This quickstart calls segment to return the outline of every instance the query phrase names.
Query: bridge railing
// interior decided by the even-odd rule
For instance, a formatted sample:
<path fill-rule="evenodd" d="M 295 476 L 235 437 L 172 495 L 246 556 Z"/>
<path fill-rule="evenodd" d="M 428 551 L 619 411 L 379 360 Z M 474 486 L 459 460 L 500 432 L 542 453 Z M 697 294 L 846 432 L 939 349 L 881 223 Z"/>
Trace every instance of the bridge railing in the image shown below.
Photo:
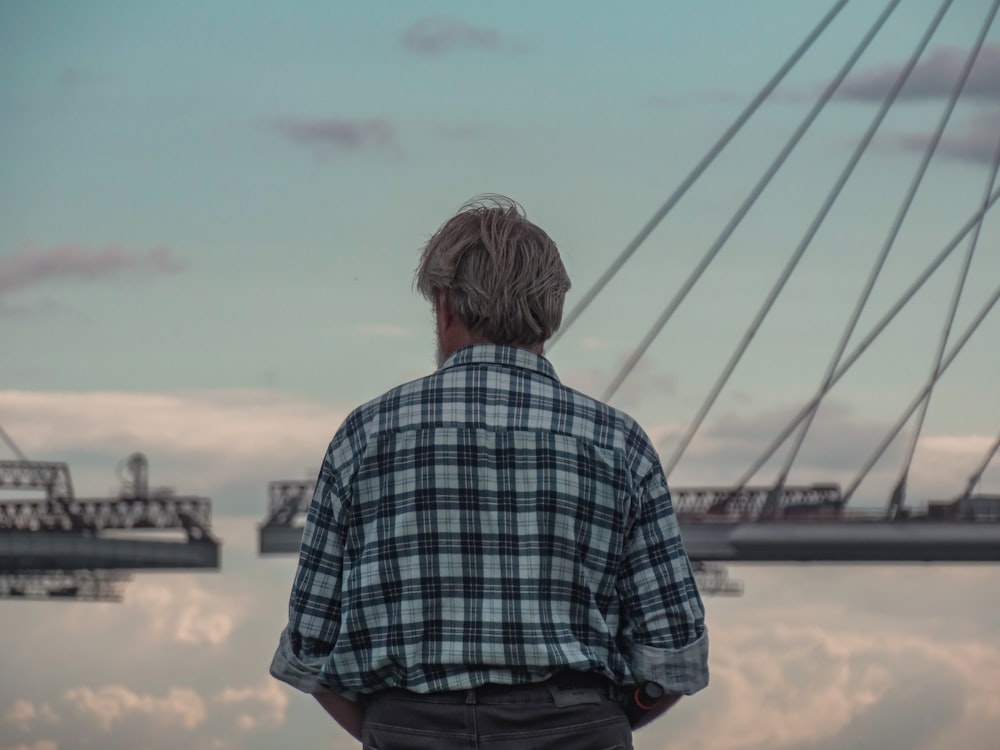
<path fill-rule="evenodd" d="M 694 519 L 742 521 L 757 520 L 772 491 L 771 487 L 746 487 L 738 490 L 724 487 L 682 487 L 672 489 L 671 494 L 675 509 L 679 516 Z M 791 486 L 784 488 L 778 503 L 780 518 L 798 515 L 834 514 L 842 511 L 844 504 L 839 486 L 834 484 L 818 484 L 807 486 Z M 297 515 L 307 513 L 315 485 L 312 480 L 283 480 L 271 482 L 268 487 L 268 515 L 264 526 L 289 526 Z"/>
<path fill-rule="evenodd" d="M 770 499 L 777 510 L 766 519 L 781 522 L 828 520 L 857 521 L 877 521 L 886 519 L 886 508 L 847 507 L 839 485 L 826 483 L 804 486 L 785 486 L 779 494 L 772 487 L 760 486 L 737 489 L 726 487 L 677 487 L 670 490 L 677 518 L 689 523 L 734 522 L 754 522 L 762 519 L 764 509 Z M 916 520 L 979 521 L 1000 521 L 1000 495 L 979 495 L 961 499 L 928 503 L 927 507 L 910 509 L 904 517 Z M 268 516 L 263 525 L 274 527 L 291 526 L 295 518 L 307 512 L 313 495 L 314 485 L 313 480 L 285 480 L 270 482 L 269 488 Z"/>
<path fill-rule="evenodd" d="M 49 501 L 14 501 L 0 502 L 0 529 L 22 531 L 77 531 L 83 529 L 98 531 L 108 529 L 153 529 L 162 530 L 182 528 L 190 532 L 194 526 L 206 532 L 211 526 L 211 501 L 205 498 L 166 496 L 143 499 L 82 499 L 63 502 Z"/>
<path fill-rule="evenodd" d="M 311 480 L 281 480 L 269 482 L 268 491 L 269 496 L 268 507 L 268 516 L 263 525 L 270 526 L 289 526 L 296 515 L 307 513 L 312 498 L 315 482 Z"/>
<path fill-rule="evenodd" d="M 68 465 L 63 462 L 7 461 L 0 461 L 0 490 L 32 489 L 45 491 L 47 499 L 72 499 L 73 492 Z"/>
<path fill-rule="evenodd" d="M 758 519 L 770 499 L 777 504 L 777 516 L 787 517 L 799 514 L 835 514 L 843 511 L 844 501 L 838 484 L 816 484 L 807 486 L 787 486 L 777 495 L 773 487 L 745 487 L 738 489 L 727 487 L 671 487 L 671 495 L 676 513 L 681 517 L 734 521 L 750 521 Z"/>

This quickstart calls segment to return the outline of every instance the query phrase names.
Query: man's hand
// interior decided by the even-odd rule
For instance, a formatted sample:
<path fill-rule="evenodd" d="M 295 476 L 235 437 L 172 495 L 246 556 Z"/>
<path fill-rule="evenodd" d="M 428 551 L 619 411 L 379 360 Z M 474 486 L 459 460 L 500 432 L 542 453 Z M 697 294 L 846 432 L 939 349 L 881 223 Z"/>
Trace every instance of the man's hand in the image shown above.
<path fill-rule="evenodd" d="M 674 693 L 665 693 L 662 697 L 655 702 L 651 707 L 640 715 L 632 725 L 633 730 L 641 728 L 660 716 L 680 700 L 682 694 Z"/>

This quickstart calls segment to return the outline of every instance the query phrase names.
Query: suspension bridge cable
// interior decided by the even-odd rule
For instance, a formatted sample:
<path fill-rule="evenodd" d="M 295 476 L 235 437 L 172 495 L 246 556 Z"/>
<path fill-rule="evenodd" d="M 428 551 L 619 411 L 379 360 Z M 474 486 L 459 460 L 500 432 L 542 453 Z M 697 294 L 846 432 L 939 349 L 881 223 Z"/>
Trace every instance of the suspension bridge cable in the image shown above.
<path fill-rule="evenodd" d="M 0 437 L 3 441 L 17 457 L 21 461 L 28 461 L 28 459 L 18 447 L 13 440 L 4 429 L 0 425 Z"/>
<path fill-rule="evenodd" d="M 667 215 L 771 93 L 843 8 L 849 0 L 838 0 L 806 38 L 765 85 L 659 209 L 568 314 L 562 325 L 550 341 L 549 348 L 556 343 L 563 334 L 579 317 Z"/>
<path fill-rule="evenodd" d="M 998 286 L 963 334 L 943 360 L 939 366 L 908 407 L 861 471 L 842 496 L 845 504 L 849 501 L 855 491 L 919 405 L 950 365 L 958 353 L 965 345 L 973 333 L 1000 298 L 1000 286 Z"/>
<path fill-rule="evenodd" d="M 982 226 L 981 221 L 972 233 L 948 311 L 931 368 L 932 375 L 939 366 L 947 343 L 978 241 L 978 237 Z M 899 478 L 891 495 L 888 516 L 894 518 L 904 503 L 908 474 L 933 393 L 933 387 L 926 394 L 921 403 L 909 441 Z M 1000 5 L 1000 0 L 995 0 L 984 23 L 977 41 L 969 55 L 949 99 L 948 105 L 932 143 L 928 147 L 929 151 L 935 148 L 971 72 Z M 985 188 L 982 201 L 987 199 L 995 183 L 1000 152 L 999 144 Z"/>
<path fill-rule="evenodd" d="M 908 195 L 903 201 L 880 251 L 824 377 L 822 388 L 829 384 L 834 371 L 839 363 L 854 331 L 861 314 L 866 306 L 877 279 L 892 248 L 917 187 L 920 183 L 952 110 L 954 106 L 953 100 L 941 120 L 935 135 L 930 142 L 910 187 Z M 774 487 L 772 502 L 768 506 L 768 510 L 773 510 L 783 485 L 802 446 L 818 410 L 819 401 L 808 413 L 797 435 L 783 465 Z M 995 3 L 984 24 L 974 53 L 969 59 L 974 60 L 996 13 L 997 7 Z M 963 83 L 955 90 L 960 92 L 968 73 L 959 78 Z"/>
<path fill-rule="evenodd" d="M 737 490 L 742 489 L 802 422 L 810 410 L 816 408 L 821 400 L 860 357 L 923 285 L 934 273 L 966 236 L 1000 199 L 1000 187 L 991 194 L 985 205 L 976 211 L 938 255 L 928 265 L 903 293 L 890 310 L 886 312 L 865 337 L 840 364 L 828 383 L 819 389 L 813 397 L 789 422 L 750 468 L 744 474 L 736 484 Z"/>
<path fill-rule="evenodd" d="M 876 281 L 883 267 L 891 246 L 889 243 L 884 243 L 880 251 L 829 364 L 821 383 L 821 389 L 828 385 L 854 332 L 861 314 L 867 304 Z M 766 513 L 775 509 L 788 475 L 809 430 L 820 403 L 816 402 L 805 418 L 781 469 L 762 513 Z M 890 96 L 894 100 L 897 93 L 909 76 L 947 9 L 949 4 L 943 4 L 911 56 L 907 64 L 896 81 Z"/>
<path fill-rule="evenodd" d="M 944 0 L 937 14 L 915 50 L 902 74 L 898 77 L 866 131 L 786 265 L 734 351 L 715 384 L 682 438 L 672 457 L 665 467 L 665 471 L 668 476 L 681 458 L 737 366 L 778 297 L 817 233 L 879 128 L 906 80 L 953 0 Z"/>
<path fill-rule="evenodd" d="M 608 401 L 631 372 L 680 304 L 742 220 L 829 100 L 901 0 L 891 0 L 871 27 L 781 151 L 730 220 L 719 236 L 664 310 L 602 395 L 602 400 Z"/>
<path fill-rule="evenodd" d="M 970 477 L 965 491 L 960 499 L 964 499 L 970 497 L 977 484 L 981 481 L 982 475 L 992 459 L 1000 447 L 1000 433 L 990 449 L 987 453 L 985 458 Z"/>

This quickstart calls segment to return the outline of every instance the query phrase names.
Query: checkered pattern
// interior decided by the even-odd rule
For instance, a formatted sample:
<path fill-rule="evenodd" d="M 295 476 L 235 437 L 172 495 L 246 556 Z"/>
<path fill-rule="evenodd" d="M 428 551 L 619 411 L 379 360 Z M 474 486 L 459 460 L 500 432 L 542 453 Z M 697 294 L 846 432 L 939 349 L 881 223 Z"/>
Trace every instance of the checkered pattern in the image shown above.
<path fill-rule="evenodd" d="M 683 546 L 659 459 L 642 429 L 626 415 L 560 384 L 548 360 L 521 348 L 477 344 L 457 351 L 436 373 L 397 388 L 354 411 L 335 435 L 323 463 L 307 520 L 289 607 L 289 620 L 272 665 L 273 675 L 309 693 L 328 689 L 351 696 L 397 686 L 419 692 L 465 689 L 487 683 L 516 684 L 541 680 L 562 669 L 601 673 L 621 685 L 655 677 L 668 689 L 689 694 L 707 684 L 707 644 L 703 608 Z"/>

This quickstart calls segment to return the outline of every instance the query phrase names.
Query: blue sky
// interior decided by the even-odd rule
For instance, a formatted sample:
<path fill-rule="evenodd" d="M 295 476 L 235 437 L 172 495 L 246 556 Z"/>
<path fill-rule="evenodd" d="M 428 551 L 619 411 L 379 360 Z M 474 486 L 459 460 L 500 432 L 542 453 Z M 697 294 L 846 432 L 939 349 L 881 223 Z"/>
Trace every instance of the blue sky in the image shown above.
<path fill-rule="evenodd" d="M 116 464 L 136 449 L 149 455 L 153 483 L 211 497 L 226 542 L 223 574 L 185 577 L 139 576 L 120 605 L 0 605 L 27 631 L 42 618 L 45 643 L 75 638 L 95 645 L 78 678 L 54 675 L 51 662 L 3 650 L 0 665 L 36 675 L 0 698 L 0 748 L 66 749 L 75 735 L 98 747 L 131 747 L 133 737 L 155 729 L 155 707 L 176 710 L 192 747 L 270 747 L 278 736 L 300 741 L 324 722 L 297 697 L 271 687 L 260 672 L 279 627 L 294 561 L 253 558 L 254 524 L 263 518 L 267 480 L 309 476 L 340 421 L 354 405 L 433 367 L 431 311 L 411 286 L 420 245 L 464 200 L 486 191 L 511 195 L 557 240 L 574 283 L 568 305 L 579 299 L 831 6 L 794 0 L 540 4 L 298 2 L 46 3 L 0 0 L 0 422 L 29 458 L 69 461 L 78 495 L 114 494 Z M 829 748 L 893 702 L 916 672 L 941 673 L 970 693 L 994 687 L 949 661 L 950 652 L 996 661 L 997 609 L 977 610 L 977 593 L 997 584 L 993 569 L 921 569 L 949 606 L 978 613 L 959 634 L 943 635 L 936 613 L 912 613 L 904 593 L 876 613 L 882 587 L 913 593 L 913 570 L 884 569 L 869 580 L 853 570 L 821 573 L 840 586 L 835 602 L 813 584 L 819 569 L 748 569 L 746 598 L 714 605 L 720 647 L 718 687 L 676 710 L 681 747 Z M 991 2 L 955 0 L 890 114 L 671 480 L 678 485 L 733 481 L 816 387 Z M 936 8 L 903 2 L 612 402 L 641 420 L 666 458 L 673 449 L 806 228 Z M 596 395 L 602 392 L 885 5 L 854 0 L 550 354 L 564 381 Z M 965 243 L 830 396 L 793 472 L 792 481 L 850 481 L 928 374 Z M 1000 32 L 992 28 L 860 323 L 865 332 L 981 203 L 1000 126 Z M 913 502 L 956 495 L 1000 429 L 1000 313 L 993 311 L 936 389 L 910 478 Z M 822 694 L 821 681 L 869 657 L 882 666 L 840 690 L 843 707 L 807 731 L 780 697 L 772 705 L 744 685 L 748 674 L 772 661 L 763 679 Z M 960 331 L 1000 284 L 1000 232 L 994 210 L 984 221 L 954 330 Z M 916 746 L 930 750 L 1000 732 L 1000 708 L 971 702 Z M 204 663 L 211 674 L 143 657 L 144 677 L 109 666 L 99 650 L 125 638 L 134 646 Z M 858 492 L 859 504 L 880 505 L 900 470 L 899 440 Z M 778 657 L 789 638 L 820 657 L 811 676 Z M 727 746 L 704 734 L 712 710 L 732 716 Z M 760 735 L 734 706 L 743 700 L 778 728 Z M 983 476 L 982 492 L 1000 492 L 996 459 Z M 877 629 L 897 633 L 901 650 L 882 652 Z M 671 735 L 669 721 L 636 746 L 650 748 Z M 272 711 L 241 725 L 240 707 Z M 787 614 L 785 632 L 766 626 Z"/>

